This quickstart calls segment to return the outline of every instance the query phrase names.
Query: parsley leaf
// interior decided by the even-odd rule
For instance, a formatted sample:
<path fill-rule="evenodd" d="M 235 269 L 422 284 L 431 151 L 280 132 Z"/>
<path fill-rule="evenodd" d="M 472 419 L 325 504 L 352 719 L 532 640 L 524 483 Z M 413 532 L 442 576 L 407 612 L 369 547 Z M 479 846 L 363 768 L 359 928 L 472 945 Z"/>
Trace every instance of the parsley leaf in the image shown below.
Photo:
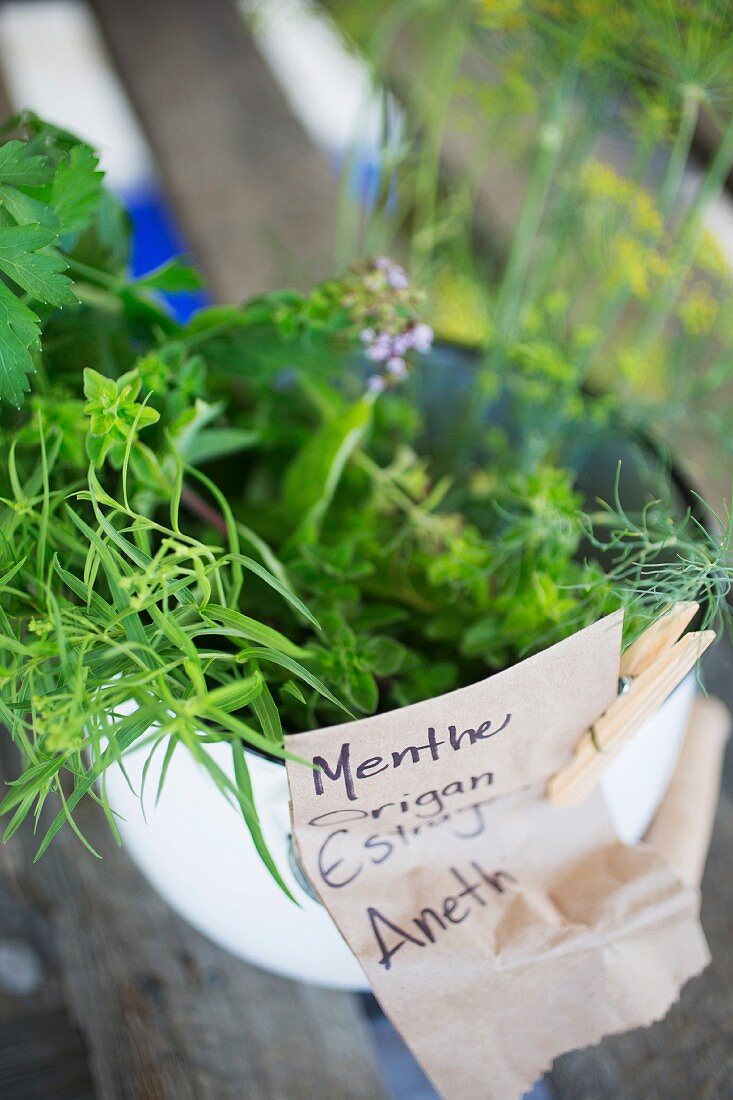
<path fill-rule="evenodd" d="M 16 407 L 20 407 L 24 394 L 31 388 L 27 376 L 35 369 L 30 349 L 38 349 L 40 345 L 40 323 L 38 317 L 0 282 L 0 401 L 6 401 Z"/>
<path fill-rule="evenodd" d="M 10 140 L 0 147 L 0 182 L 14 186 L 41 186 L 49 182 L 53 175 L 53 167 L 46 157 L 28 154 L 26 143 L 19 140 Z"/>
<path fill-rule="evenodd" d="M 24 188 L 39 189 L 50 183 L 55 172 L 49 158 L 29 154 L 25 143 L 14 139 L 0 147 L 0 220 L 3 225 L 13 221 L 20 224 L 35 222 L 51 225 L 55 223 L 55 217 L 50 207 L 38 195 L 28 195 Z"/>
<path fill-rule="evenodd" d="M 103 172 L 98 169 L 98 158 L 88 146 L 81 144 L 72 148 L 68 156 L 62 159 L 58 165 L 51 190 L 51 202 L 58 221 L 60 234 L 74 234 L 86 228 L 95 214 L 99 205 L 102 190 Z"/>
<path fill-rule="evenodd" d="M 0 228 L 0 270 L 35 299 L 43 303 L 59 307 L 65 305 L 76 305 L 77 300 L 71 289 L 71 280 L 62 273 L 68 265 L 58 251 L 49 247 L 58 237 L 52 230 L 37 223 Z"/>

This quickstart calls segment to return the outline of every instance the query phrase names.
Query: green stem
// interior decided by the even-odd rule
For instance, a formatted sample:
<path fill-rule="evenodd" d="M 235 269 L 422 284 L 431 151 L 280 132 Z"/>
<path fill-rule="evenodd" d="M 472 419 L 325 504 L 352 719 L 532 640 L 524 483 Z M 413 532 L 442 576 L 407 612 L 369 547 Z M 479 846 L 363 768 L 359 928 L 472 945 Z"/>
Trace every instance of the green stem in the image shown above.
<path fill-rule="evenodd" d="M 121 282 L 118 278 L 74 258 L 66 257 L 68 268 L 73 273 L 81 276 L 87 281 L 93 285 L 101 287 L 108 290 L 117 291 L 121 287 Z"/>
<path fill-rule="evenodd" d="M 678 247 L 671 261 L 671 273 L 655 298 L 637 333 L 637 346 L 642 353 L 649 350 L 661 333 L 673 310 L 692 267 L 705 213 L 720 192 L 733 165 L 733 118 L 726 128 L 714 158 L 692 204 L 687 211 L 679 231 Z"/>
<path fill-rule="evenodd" d="M 440 186 L 444 137 L 448 128 L 447 120 L 454 97 L 453 93 L 455 81 L 465 53 L 467 32 L 465 5 L 459 14 L 453 8 L 449 13 L 450 24 L 443 34 L 437 34 L 434 39 L 439 48 L 427 58 L 427 71 L 422 82 L 422 92 L 429 91 L 423 100 L 424 117 L 420 120 L 423 130 L 421 145 L 422 151 L 415 176 L 414 224 L 413 239 L 413 268 L 418 271 L 432 256 L 435 243 L 435 216 Z"/>
<path fill-rule="evenodd" d="M 699 98 L 694 89 L 686 88 L 684 96 L 680 124 L 672 148 L 664 179 L 659 194 L 658 204 L 662 214 L 668 214 L 673 208 L 678 196 L 696 127 L 699 113 Z"/>
<path fill-rule="evenodd" d="M 578 195 L 569 187 L 562 196 L 553 213 L 553 228 L 544 234 L 550 244 L 534 262 L 528 276 L 525 293 L 525 302 L 530 303 L 536 302 L 548 292 L 553 280 L 557 280 L 557 273 L 562 270 L 562 258 L 568 254 L 568 239 L 577 229 Z M 592 152 L 602 135 L 594 118 L 579 128 L 563 158 L 564 171 L 571 178 L 579 178 L 585 165 L 592 161 Z M 579 300 L 587 286 L 587 273 L 580 267 L 580 285 L 570 294 L 573 300 Z"/>
<path fill-rule="evenodd" d="M 680 126 L 676 135 L 658 197 L 658 205 L 662 215 L 669 215 L 679 193 L 680 187 L 689 156 L 690 149 L 699 112 L 699 99 L 691 92 L 685 96 Z M 598 341 L 584 353 L 581 366 L 585 367 L 595 358 L 601 347 L 607 343 L 633 294 L 628 283 L 615 289 L 610 298 L 606 300 L 595 322 L 600 334 Z M 647 159 L 642 175 L 635 176 L 636 182 L 641 183 L 648 167 Z"/>
<path fill-rule="evenodd" d="M 388 470 L 381 467 L 364 451 L 356 451 L 354 457 L 355 462 L 385 494 L 392 504 L 408 515 L 415 524 L 429 530 L 440 531 L 441 518 L 426 511 L 395 483 Z"/>
<path fill-rule="evenodd" d="M 518 221 L 498 295 L 495 313 L 498 351 L 514 325 L 521 308 L 521 292 L 534 256 L 533 246 L 541 224 L 555 172 L 563 145 L 578 72 L 576 63 L 567 63 L 563 70 L 547 117 L 539 132 L 539 148 L 528 185 L 521 213 Z"/>
<path fill-rule="evenodd" d="M 568 61 L 561 72 L 556 91 L 546 118 L 539 131 L 539 147 L 532 170 L 498 294 L 494 317 L 495 329 L 493 344 L 483 370 L 477 373 L 474 391 L 469 397 L 466 409 L 467 429 L 464 436 L 465 448 L 472 448 L 483 421 L 485 413 L 484 386 L 487 378 L 491 379 L 504 353 L 507 339 L 520 313 L 523 300 L 522 292 L 534 259 L 534 246 L 546 208 L 555 173 L 564 144 L 578 76 L 577 62 Z"/>
<path fill-rule="evenodd" d="M 184 344 L 190 349 L 206 343 L 209 339 L 213 339 L 223 335 L 241 326 L 241 317 L 237 316 L 203 330 L 185 335 L 181 335 L 177 337 L 177 342 Z"/>

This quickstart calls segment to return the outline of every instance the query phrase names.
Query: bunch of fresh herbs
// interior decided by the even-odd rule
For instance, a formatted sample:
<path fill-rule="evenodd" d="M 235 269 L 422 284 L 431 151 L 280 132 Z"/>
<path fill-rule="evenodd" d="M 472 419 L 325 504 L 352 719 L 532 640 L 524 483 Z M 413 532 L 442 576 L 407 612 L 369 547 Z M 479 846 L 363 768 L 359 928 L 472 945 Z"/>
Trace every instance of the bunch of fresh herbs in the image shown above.
<path fill-rule="evenodd" d="M 247 771 L 245 745 L 283 757 L 283 730 L 293 732 L 410 703 L 477 679 L 624 605 L 631 634 L 674 598 L 703 595 L 712 609 L 729 576 L 725 562 L 729 531 L 713 536 L 688 515 L 674 516 L 666 501 L 629 516 L 618 497 L 589 515 L 557 440 L 528 453 L 514 430 L 534 415 L 530 392 L 467 447 L 460 370 L 450 360 L 451 349 L 433 349 L 422 298 L 400 266 L 380 256 L 303 295 L 287 290 L 234 306 L 202 308 L 186 325 L 175 322 L 160 301 L 160 293 L 200 286 L 194 269 L 175 261 L 135 281 L 126 274 L 130 233 L 124 213 L 104 187 L 93 150 L 31 117 L 15 123 L 21 134 L 0 145 L 0 302 L 7 322 L 0 332 L 1 427 L 0 516 L 0 716 L 22 755 L 24 768 L 1 804 L 11 835 L 29 814 L 38 820 L 49 794 L 61 807 L 40 842 L 42 852 L 65 821 L 78 831 L 73 811 L 84 796 L 99 801 L 115 830 L 103 778 L 133 744 L 163 755 L 162 781 L 175 751 L 190 751 L 225 795 L 238 805 L 266 864 L 279 877 L 262 841 Z M 568 393 L 594 431 L 609 420 L 603 405 L 577 389 Z M 232 747 L 232 772 L 224 773 L 207 750 L 215 741 Z M 432 377 L 438 401 L 425 396 Z"/>

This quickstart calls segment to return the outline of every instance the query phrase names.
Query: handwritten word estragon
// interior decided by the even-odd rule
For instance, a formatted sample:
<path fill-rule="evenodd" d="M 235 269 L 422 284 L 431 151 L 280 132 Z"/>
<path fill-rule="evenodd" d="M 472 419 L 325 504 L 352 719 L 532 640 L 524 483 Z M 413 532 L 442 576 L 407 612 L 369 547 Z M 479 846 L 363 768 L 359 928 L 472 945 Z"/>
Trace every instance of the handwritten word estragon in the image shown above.
<path fill-rule="evenodd" d="M 312 759 L 314 769 L 312 773 L 316 796 L 325 794 L 324 777 L 333 782 L 342 781 L 349 801 L 356 801 L 358 797 L 355 787 L 355 780 L 369 779 L 391 768 L 396 770 L 405 763 L 416 764 L 426 758 L 434 762 L 441 759 L 441 749 L 458 752 L 466 745 L 470 746 L 494 736 L 506 729 L 512 717 L 508 712 L 502 723 L 496 727 L 493 720 L 485 720 L 476 728 L 468 728 L 459 732 L 454 725 L 449 726 L 446 738 L 438 739 L 435 728 L 430 726 L 426 734 L 426 743 L 419 745 L 413 744 L 392 752 L 387 756 L 373 756 L 362 760 L 354 767 L 352 759 L 350 742 L 343 743 L 335 764 L 331 765 L 323 756 L 315 755 Z"/>

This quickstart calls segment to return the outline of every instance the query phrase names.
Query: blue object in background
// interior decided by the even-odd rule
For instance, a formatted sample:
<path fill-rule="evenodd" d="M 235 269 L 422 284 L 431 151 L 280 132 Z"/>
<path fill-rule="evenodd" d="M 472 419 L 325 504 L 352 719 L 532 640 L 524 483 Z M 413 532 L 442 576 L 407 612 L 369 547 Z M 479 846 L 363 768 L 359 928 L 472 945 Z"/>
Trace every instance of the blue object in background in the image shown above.
<path fill-rule="evenodd" d="M 161 191 L 153 182 L 121 197 L 132 223 L 131 273 L 136 277 L 143 275 L 176 256 L 190 252 Z M 211 303 L 208 295 L 204 291 L 166 293 L 161 295 L 177 320 L 184 324 L 197 309 Z"/>
<path fill-rule="evenodd" d="M 384 187 L 382 162 L 378 154 L 373 149 L 356 147 L 347 154 L 332 154 L 329 159 L 335 175 L 340 178 L 346 177 L 348 192 L 357 205 L 369 211 L 374 209 Z M 397 210 L 397 183 L 395 170 L 390 170 L 385 201 L 385 209 L 393 215 Z"/>

